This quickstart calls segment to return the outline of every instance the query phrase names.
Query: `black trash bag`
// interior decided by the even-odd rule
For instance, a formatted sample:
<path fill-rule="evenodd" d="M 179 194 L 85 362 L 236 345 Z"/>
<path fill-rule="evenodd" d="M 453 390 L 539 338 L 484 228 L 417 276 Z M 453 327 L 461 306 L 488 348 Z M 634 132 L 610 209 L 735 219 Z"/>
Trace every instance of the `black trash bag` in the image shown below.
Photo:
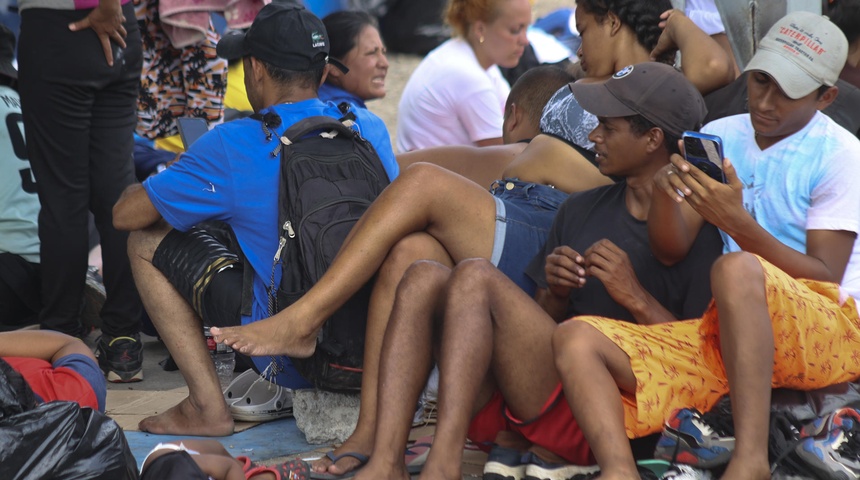
<path fill-rule="evenodd" d="M 56 401 L 39 405 L 33 409 L 5 416 L 0 421 L 0 480 L 73 480 L 93 479 L 116 480 L 135 480 L 139 477 L 136 462 L 120 427 L 109 417 L 90 408 L 82 408 L 75 402 Z M 8 397 L 10 389 L 0 388 L 0 404 L 9 405 L 17 401 Z"/>

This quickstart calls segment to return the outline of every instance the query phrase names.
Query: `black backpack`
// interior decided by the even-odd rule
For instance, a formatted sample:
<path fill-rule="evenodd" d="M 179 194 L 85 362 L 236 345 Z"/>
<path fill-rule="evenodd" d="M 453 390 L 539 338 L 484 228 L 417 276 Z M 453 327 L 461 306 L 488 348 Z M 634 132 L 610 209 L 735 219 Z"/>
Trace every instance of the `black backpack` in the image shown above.
<path fill-rule="evenodd" d="M 354 115 L 349 112 L 345 103 L 339 107 L 346 115 L 339 120 L 326 116 L 308 117 L 289 127 L 281 137 L 281 162 L 279 192 L 279 248 L 276 258 L 282 259 L 282 278 L 276 290 L 274 283 L 274 264 L 269 299 L 270 316 L 291 305 L 318 281 L 333 260 L 353 226 L 374 200 L 389 183 L 387 174 L 373 146 L 354 129 Z M 366 324 L 371 287 L 370 282 L 361 289 L 323 325 L 314 355 L 305 359 L 292 359 L 298 371 L 318 388 L 334 391 L 360 391 Z"/>

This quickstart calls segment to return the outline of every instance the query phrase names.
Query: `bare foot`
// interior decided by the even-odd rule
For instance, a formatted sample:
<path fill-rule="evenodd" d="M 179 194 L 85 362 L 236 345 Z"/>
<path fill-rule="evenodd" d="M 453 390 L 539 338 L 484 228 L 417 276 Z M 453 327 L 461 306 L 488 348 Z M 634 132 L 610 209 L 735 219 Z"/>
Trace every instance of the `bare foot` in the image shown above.
<path fill-rule="evenodd" d="M 234 422 L 225 405 L 218 409 L 212 408 L 206 412 L 196 407 L 187 396 L 180 403 L 157 415 L 145 418 L 138 424 L 141 431 L 157 434 L 208 436 L 224 436 L 233 434 Z"/>
<path fill-rule="evenodd" d="M 605 469 L 601 469 L 601 473 L 597 478 L 601 480 L 639 480 L 641 477 L 635 467 L 631 472 L 629 469 L 621 468 L 607 468 Z"/>
<path fill-rule="evenodd" d="M 368 464 L 357 472 L 354 478 L 356 480 L 408 480 L 411 478 L 402 462 L 399 466 L 392 465 L 381 462 L 374 462 L 372 458 Z"/>
<path fill-rule="evenodd" d="M 217 342 L 226 344 L 235 350 L 249 356 L 284 355 L 299 358 L 308 358 L 315 352 L 317 333 L 316 328 L 310 331 L 303 325 L 297 325 L 291 318 L 284 315 L 287 309 L 272 317 L 238 327 L 211 327 L 211 332 Z"/>
<path fill-rule="evenodd" d="M 419 477 L 422 480 L 437 480 L 441 479 L 454 480 L 462 480 L 461 463 L 454 464 L 454 462 L 441 462 L 442 464 L 439 462 L 432 462 L 428 457 L 428 461 L 423 468 Z"/>
<path fill-rule="evenodd" d="M 769 466 L 766 462 L 764 463 L 757 461 L 748 463 L 733 459 L 729 464 L 722 476 L 721 479 L 744 480 L 766 480 L 771 478 Z"/>
<path fill-rule="evenodd" d="M 318 460 L 314 461 L 311 466 L 312 471 L 318 473 L 327 473 L 340 476 L 355 470 L 362 465 L 357 458 L 343 454 L 348 452 L 361 454 L 369 457 L 372 447 L 373 438 L 368 441 L 360 437 L 359 432 L 354 432 L 341 446 L 331 452 L 331 455 L 339 461 L 333 463 L 329 456 L 324 456 Z"/>

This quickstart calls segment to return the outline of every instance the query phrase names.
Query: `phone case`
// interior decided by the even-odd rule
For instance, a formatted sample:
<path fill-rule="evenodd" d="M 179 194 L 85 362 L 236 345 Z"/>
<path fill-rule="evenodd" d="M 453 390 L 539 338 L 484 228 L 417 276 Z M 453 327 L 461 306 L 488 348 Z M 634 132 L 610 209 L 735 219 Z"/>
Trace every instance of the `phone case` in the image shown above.
<path fill-rule="evenodd" d="M 684 147 L 685 159 L 691 164 L 695 166 L 716 180 L 725 183 L 725 178 L 722 169 L 723 149 L 720 137 L 701 133 L 687 131 L 682 135 L 682 139 Z"/>

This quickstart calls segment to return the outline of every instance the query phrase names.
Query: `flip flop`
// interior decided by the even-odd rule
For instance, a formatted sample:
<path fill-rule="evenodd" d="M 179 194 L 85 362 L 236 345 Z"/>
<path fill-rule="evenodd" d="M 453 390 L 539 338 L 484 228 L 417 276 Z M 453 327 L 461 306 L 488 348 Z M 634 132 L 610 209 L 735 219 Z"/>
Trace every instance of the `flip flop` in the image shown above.
<path fill-rule="evenodd" d="M 333 450 L 326 453 L 325 456 L 335 465 L 340 459 L 349 457 L 354 458 L 359 461 L 358 466 L 352 470 L 341 475 L 337 475 L 323 472 L 315 472 L 311 471 L 310 478 L 314 480 L 335 480 L 353 478 L 357 472 L 369 461 L 369 456 L 355 452 L 345 452 L 339 455 L 335 455 Z"/>
<path fill-rule="evenodd" d="M 307 480 L 313 477 L 310 476 L 311 470 L 309 465 L 306 461 L 299 459 L 295 459 L 278 465 L 270 466 L 258 466 L 249 470 L 245 474 L 246 478 L 250 479 L 254 476 L 264 473 L 271 473 L 275 474 L 276 480 Z"/>
<path fill-rule="evenodd" d="M 236 459 L 243 464 L 243 468 L 242 466 L 243 473 L 246 473 L 254 468 L 258 467 L 258 464 L 252 462 L 249 457 L 245 456 L 237 456 Z"/>
<path fill-rule="evenodd" d="M 434 437 L 432 434 L 418 439 L 412 444 L 407 447 L 405 453 L 405 463 L 407 468 L 407 472 L 411 475 L 417 474 L 421 472 L 429 454 Z"/>

